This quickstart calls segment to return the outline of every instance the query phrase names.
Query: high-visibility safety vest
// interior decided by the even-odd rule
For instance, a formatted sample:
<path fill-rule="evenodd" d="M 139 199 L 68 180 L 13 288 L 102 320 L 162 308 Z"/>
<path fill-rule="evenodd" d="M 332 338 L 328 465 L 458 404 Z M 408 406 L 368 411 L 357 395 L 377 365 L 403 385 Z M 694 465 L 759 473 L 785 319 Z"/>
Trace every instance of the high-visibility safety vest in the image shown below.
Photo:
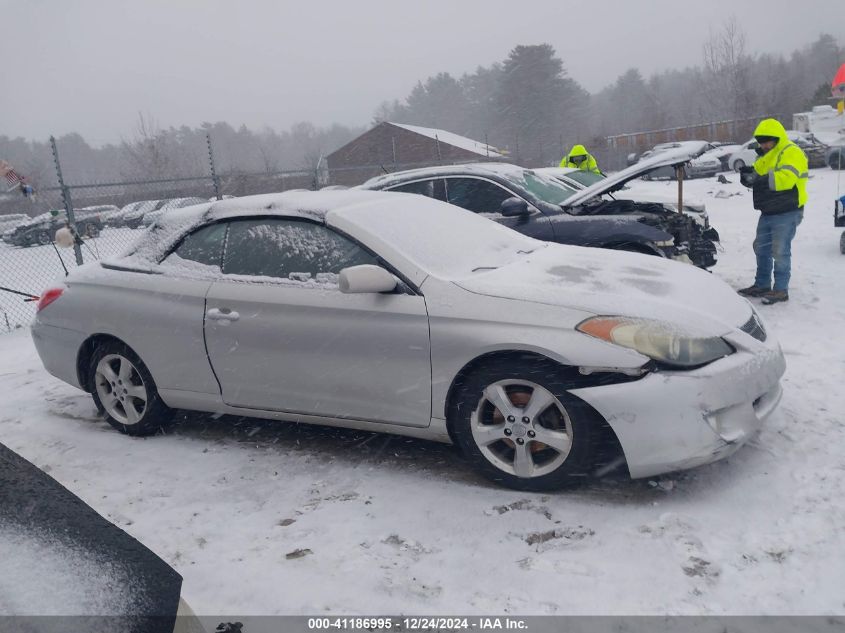
<path fill-rule="evenodd" d="M 756 173 L 762 177 L 753 188 L 754 206 L 765 214 L 777 214 L 802 209 L 807 201 L 806 185 L 808 177 L 808 163 L 806 155 L 799 147 L 790 141 L 782 124 L 774 119 L 764 119 L 756 128 L 754 136 L 770 136 L 779 139 L 774 148 L 756 160 L 753 167 Z"/>
<path fill-rule="evenodd" d="M 559 167 L 564 168 L 576 168 L 598 174 L 601 174 L 594 157 L 588 153 L 585 147 L 579 144 L 574 146 L 567 156 L 561 160 Z M 578 157 L 580 156 L 586 156 L 586 160 L 584 160 L 579 163 L 572 161 L 572 157 Z"/>

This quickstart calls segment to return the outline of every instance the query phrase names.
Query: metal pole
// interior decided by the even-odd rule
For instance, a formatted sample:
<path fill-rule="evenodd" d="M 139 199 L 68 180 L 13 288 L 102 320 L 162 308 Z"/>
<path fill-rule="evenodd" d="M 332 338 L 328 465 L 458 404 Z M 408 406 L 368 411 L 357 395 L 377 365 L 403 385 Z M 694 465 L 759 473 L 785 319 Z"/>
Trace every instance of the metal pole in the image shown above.
<path fill-rule="evenodd" d="M 206 136 L 207 138 L 207 142 L 210 166 L 212 182 L 217 200 L 222 200 L 222 196 L 220 190 L 219 178 L 216 173 L 212 145 L 210 137 L 210 133 L 207 132 Z"/>
<path fill-rule="evenodd" d="M 396 152 L 395 137 L 391 136 L 392 146 L 392 152 L 394 171 L 398 170 L 397 169 L 397 161 Z"/>
<path fill-rule="evenodd" d="M 683 190 L 684 174 L 685 170 L 683 165 L 676 166 L 676 177 L 678 184 L 678 208 L 677 210 L 679 213 L 683 213 Z"/>
<path fill-rule="evenodd" d="M 64 184 L 55 137 L 51 136 L 50 139 L 58 181 L 60 188 L 69 226 L 74 236 L 73 247 L 77 265 L 83 265 L 83 259 L 76 228 L 75 217 L 72 202 L 70 188 Z"/>
<path fill-rule="evenodd" d="M 442 157 L 441 153 L 439 140 L 438 135 L 435 135 L 436 147 L 437 152 L 438 164 L 442 164 Z"/>
<path fill-rule="evenodd" d="M 486 154 L 488 159 L 490 155 L 490 148 L 489 144 L 488 135 L 489 134 L 485 133 L 485 140 Z"/>

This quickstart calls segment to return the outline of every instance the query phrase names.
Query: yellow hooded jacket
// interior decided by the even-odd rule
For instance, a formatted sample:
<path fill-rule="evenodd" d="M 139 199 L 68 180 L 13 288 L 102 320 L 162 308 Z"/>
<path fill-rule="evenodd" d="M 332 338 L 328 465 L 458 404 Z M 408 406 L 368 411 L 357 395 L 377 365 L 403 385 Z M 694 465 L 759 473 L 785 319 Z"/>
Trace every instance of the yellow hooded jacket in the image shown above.
<path fill-rule="evenodd" d="M 580 144 L 576 144 L 572 149 L 561 161 L 559 167 L 564 168 L 576 168 L 598 174 L 601 174 L 594 157 L 588 153 L 585 147 Z M 572 161 L 572 157 L 578 156 L 586 156 L 586 160 L 580 162 L 580 164 Z"/>
<path fill-rule="evenodd" d="M 778 141 L 774 148 L 756 160 L 753 167 L 759 177 L 753 188 L 754 207 L 766 215 L 773 215 L 803 209 L 807 199 L 806 185 L 808 177 L 808 164 L 807 157 L 801 149 L 789 140 L 782 124 L 774 119 L 764 119 L 756 128 L 754 136 L 769 136 L 776 137 Z"/>

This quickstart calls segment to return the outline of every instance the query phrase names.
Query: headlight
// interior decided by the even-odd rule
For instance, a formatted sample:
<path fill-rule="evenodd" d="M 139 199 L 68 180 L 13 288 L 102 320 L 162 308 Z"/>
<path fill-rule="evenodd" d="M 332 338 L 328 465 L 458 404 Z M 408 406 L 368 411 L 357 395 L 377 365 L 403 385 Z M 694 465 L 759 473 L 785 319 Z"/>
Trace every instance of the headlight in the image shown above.
<path fill-rule="evenodd" d="M 602 340 L 634 350 L 657 361 L 673 367 L 682 368 L 694 368 L 731 354 L 735 351 L 726 341 L 719 337 L 703 337 L 695 335 L 669 323 L 654 320 L 615 316 L 600 316 L 586 319 L 575 328 L 584 333 Z"/>

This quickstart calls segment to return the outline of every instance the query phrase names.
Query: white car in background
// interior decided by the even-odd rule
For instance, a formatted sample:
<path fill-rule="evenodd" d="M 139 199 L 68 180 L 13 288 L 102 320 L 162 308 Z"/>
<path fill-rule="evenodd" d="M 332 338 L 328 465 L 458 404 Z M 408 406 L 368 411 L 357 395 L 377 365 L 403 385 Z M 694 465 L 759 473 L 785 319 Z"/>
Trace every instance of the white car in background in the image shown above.
<path fill-rule="evenodd" d="M 830 164 L 830 158 L 833 154 L 829 146 L 817 140 L 812 133 L 793 130 L 787 130 L 787 137 L 804 151 L 808 159 L 809 168 L 821 167 Z M 729 157 L 728 161 L 730 169 L 737 172 L 743 167 L 752 165 L 758 157 L 755 151 L 758 146 L 757 141 L 753 138 L 740 146 L 738 150 Z"/>

